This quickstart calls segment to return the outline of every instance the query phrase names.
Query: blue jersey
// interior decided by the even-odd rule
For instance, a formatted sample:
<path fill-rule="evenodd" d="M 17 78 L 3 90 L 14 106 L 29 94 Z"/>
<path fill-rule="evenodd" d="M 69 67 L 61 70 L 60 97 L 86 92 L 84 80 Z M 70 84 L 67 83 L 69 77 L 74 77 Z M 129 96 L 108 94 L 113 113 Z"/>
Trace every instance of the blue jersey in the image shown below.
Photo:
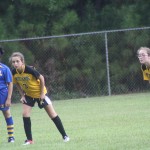
<path fill-rule="evenodd" d="M 0 90 L 7 89 L 8 88 L 7 83 L 13 82 L 12 81 L 12 74 L 9 68 L 10 67 L 8 67 L 5 65 L 1 63 L 0 64 Z"/>

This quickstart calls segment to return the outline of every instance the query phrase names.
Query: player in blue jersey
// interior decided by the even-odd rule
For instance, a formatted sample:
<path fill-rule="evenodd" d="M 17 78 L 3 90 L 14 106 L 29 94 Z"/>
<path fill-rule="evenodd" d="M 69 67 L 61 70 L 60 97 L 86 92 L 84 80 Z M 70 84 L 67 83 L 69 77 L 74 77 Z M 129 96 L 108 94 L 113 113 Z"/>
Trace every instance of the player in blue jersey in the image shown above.
<path fill-rule="evenodd" d="M 13 119 L 11 115 L 10 109 L 11 103 L 11 98 L 13 89 L 12 76 L 11 72 L 8 66 L 7 66 L 0 62 L 0 109 L 3 113 L 7 126 L 8 136 L 8 141 L 9 143 L 13 143 L 15 141 L 14 136 L 14 126 Z M 2 56 L 4 52 L 2 48 L 0 46 L 0 57 Z"/>

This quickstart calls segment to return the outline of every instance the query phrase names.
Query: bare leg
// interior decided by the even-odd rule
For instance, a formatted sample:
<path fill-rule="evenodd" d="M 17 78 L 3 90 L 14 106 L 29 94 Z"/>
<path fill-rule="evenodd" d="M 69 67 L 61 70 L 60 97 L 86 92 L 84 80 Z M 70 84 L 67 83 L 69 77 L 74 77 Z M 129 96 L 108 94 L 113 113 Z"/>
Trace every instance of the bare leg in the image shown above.
<path fill-rule="evenodd" d="M 47 105 L 45 108 L 44 108 L 47 113 L 51 119 L 55 118 L 57 115 L 56 110 L 55 112 L 54 108 L 52 104 Z"/>
<path fill-rule="evenodd" d="M 10 109 L 9 109 L 5 111 L 3 111 L 3 116 L 4 114 L 5 119 L 8 118 L 12 117 L 11 116 Z"/>

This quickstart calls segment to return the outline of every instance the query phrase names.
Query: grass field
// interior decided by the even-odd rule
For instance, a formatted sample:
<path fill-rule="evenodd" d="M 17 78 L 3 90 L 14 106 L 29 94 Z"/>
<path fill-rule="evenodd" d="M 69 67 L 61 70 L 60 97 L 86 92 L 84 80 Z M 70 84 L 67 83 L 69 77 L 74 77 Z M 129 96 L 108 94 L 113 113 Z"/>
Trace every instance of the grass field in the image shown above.
<path fill-rule="evenodd" d="M 147 94 L 142 94 L 133 94 L 127 95 L 99 97 L 80 99 L 53 101 L 53 104 L 61 119 L 67 132 L 71 139 L 69 143 L 64 143 L 59 133 L 53 123 L 48 117 L 44 110 L 40 110 L 37 106 L 34 107 L 32 113 L 32 121 L 33 137 L 36 144 L 25 146 L 22 145 L 25 139 L 25 137 L 22 120 L 22 108 L 21 104 L 13 104 L 11 108 L 12 114 L 14 118 L 15 126 L 15 136 L 16 140 L 15 143 L 7 143 L 7 134 L 5 122 L 1 113 L 0 118 L 0 150 L 22 150 L 26 149 L 31 150 L 93 150 L 150 150 L 150 94 L 146 93 Z"/>

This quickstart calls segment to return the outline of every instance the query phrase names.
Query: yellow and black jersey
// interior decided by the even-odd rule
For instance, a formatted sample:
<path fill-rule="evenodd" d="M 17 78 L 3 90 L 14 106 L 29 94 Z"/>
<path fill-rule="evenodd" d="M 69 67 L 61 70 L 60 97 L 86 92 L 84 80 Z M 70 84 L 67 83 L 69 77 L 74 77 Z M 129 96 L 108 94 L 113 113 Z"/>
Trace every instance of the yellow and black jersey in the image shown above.
<path fill-rule="evenodd" d="M 143 80 L 149 80 L 150 82 L 150 68 L 149 68 L 145 65 L 143 64 L 141 67 L 143 74 Z"/>
<path fill-rule="evenodd" d="M 31 97 L 34 98 L 40 98 L 40 81 L 39 79 L 40 73 L 36 70 L 28 66 L 25 66 L 24 71 L 21 73 L 20 73 L 15 69 L 12 70 L 13 78 L 13 82 L 14 84 L 18 83 L 21 87 L 23 91 L 24 91 L 26 95 Z M 44 87 L 44 88 L 44 92 L 46 95 L 47 91 L 46 87 Z"/>

